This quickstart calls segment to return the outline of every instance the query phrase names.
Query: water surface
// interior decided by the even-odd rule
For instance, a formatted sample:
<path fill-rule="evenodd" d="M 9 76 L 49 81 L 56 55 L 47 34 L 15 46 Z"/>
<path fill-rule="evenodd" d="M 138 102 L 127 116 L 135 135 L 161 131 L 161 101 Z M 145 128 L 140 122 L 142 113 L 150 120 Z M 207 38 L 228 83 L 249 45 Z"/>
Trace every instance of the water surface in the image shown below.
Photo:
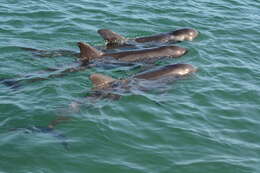
<path fill-rule="evenodd" d="M 117 101 L 105 100 L 91 101 L 83 98 L 91 89 L 92 85 L 88 77 L 95 72 L 105 73 L 116 78 L 124 78 L 132 75 L 139 70 L 131 67 L 103 68 L 94 68 L 68 75 L 62 78 L 57 78 L 31 83 L 26 83 L 21 87 L 16 89 L 0 84 L 0 172 L 13 173 L 44 172 L 48 173 L 63 172 L 92 172 L 171 173 L 200 173 L 204 172 L 219 173 L 256 173 L 260 171 L 260 135 L 258 131 L 260 124 L 260 90 L 259 85 L 260 67 L 259 63 L 260 43 L 259 37 L 260 33 L 260 1 L 236 1 L 232 0 L 206 1 L 199 0 L 177 1 L 117 1 L 113 0 L 103 1 L 81 0 L 76 2 L 55 0 L 50 2 L 45 0 L 34 1 L 2 0 L 0 6 L 0 78 L 19 78 L 30 75 L 41 77 L 48 75 L 44 70 L 48 68 L 64 68 L 75 65 L 75 59 L 70 56 L 51 58 L 40 58 L 17 47 L 28 47 L 47 50 L 61 49 L 79 51 L 75 42 L 82 41 L 87 42 L 94 46 L 101 46 L 105 43 L 96 32 L 99 28 L 107 28 L 131 38 L 165 32 L 186 27 L 194 28 L 200 31 L 200 36 L 192 42 L 184 42 L 178 45 L 189 49 L 189 53 L 178 60 L 174 59 L 157 62 L 156 67 L 174 63 L 189 63 L 199 68 L 198 72 L 192 76 L 174 83 L 161 91 L 151 91 L 147 92 L 135 90 L 127 94 Z M 58 125 L 55 130 L 65 135 L 70 147 L 67 151 L 60 143 L 60 139 L 46 133 L 27 133 L 23 130 L 8 131 L 13 128 L 37 126 L 45 126 L 59 115 L 67 116 L 72 119 Z M 79 110 L 72 109 L 69 105 L 75 102 L 83 102 Z"/>

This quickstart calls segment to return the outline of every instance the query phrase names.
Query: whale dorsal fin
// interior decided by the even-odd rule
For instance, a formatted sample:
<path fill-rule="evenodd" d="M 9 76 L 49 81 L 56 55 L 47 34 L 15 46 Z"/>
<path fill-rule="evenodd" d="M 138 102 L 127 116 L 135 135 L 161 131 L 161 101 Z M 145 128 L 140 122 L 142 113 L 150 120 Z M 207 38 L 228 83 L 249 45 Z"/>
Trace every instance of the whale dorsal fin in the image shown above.
<path fill-rule="evenodd" d="M 92 74 L 90 77 L 91 82 L 92 81 L 94 89 L 95 88 L 102 88 L 106 86 L 108 86 L 106 85 L 112 82 L 117 80 L 113 78 L 112 77 L 97 73 L 94 73 L 96 74 Z"/>
<path fill-rule="evenodd" d="M 80 42 L 77 43 L 80 49 L 80 58 L 84 60 L 88 60 L 87 61 L 101 57 L 104 53 L 100 51 L 86 43 Z"/>
<path fill-rule="evenodd" d="M 118 43 L 118 44 L 122 43 L 127 40 L 126 38 L 108 29 L 101 29 L 97 31 L 101 36 L 104 40 L 108 42 L 108 44 L 114 44 Z"/>

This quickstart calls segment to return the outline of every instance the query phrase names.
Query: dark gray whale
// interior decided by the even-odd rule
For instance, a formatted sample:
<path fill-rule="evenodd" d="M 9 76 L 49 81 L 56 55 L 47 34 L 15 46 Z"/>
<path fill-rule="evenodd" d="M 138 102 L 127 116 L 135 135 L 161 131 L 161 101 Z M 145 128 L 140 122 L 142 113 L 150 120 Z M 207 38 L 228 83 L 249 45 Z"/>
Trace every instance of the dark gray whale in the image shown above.
<path fill-rule="evenodd" d="M 129 88 L 128 84 L 133 80 L 139 79 L 143 80 L 154 81 L 161 79 L 165 79 L 167 78 L 175 80 L 181 78 L 197 71 L 197 68 L 189 64 L 172 64 L 174 65 L 170 65 L 164 66 L 155 70 L 153 70 L 135 75 L 130 78 L 124 79 L 115 79 L 109 76 L 97 73 L 91 75 L 90 78 L 93 84 L 93 91 L 91 96 L 102 98 L 117 99 L 121 98 L 119 94 L 112 93 L 114 89 L 119 87 L 125 89 Z"/>
<path fill-rule="evenodd" d="M 106 53 L 98 50 L 86 43 L 80 42 L 79 41 L 78 45 L 80 49 L 80 58 L 82 62 L 89 63 L 89 61 L 106 57 L 112 57 L 118 60 L 126 62 L 130 62 L 143 61 L 154 59 L 162 57 L 166 57 L 177 58 L 187 53 L 187 49 L 185 48 L 180 47 L 176 46 L 164 46 L 156 48 L 152 48 L 139 50 L 129 51 L 124 51 L 116 53 Z"/>
<path fill-rule="evenodd" d="M 188 40 L 186 41 L 191 41 L 197 37 L 199 33 L 199 32 L 194 29 L 186 28 L 182 29 L 180 29 L 173 31 L 159 34 L 150 36 L 134 38 L 132 39 L 128 39 L 108 29 L 101 29 L 97 31 L 101 36 L 107 43 L 109 45 L 118 44 L 116 45 L 131 44 L 130 42 L 133 41 L 138 43 L 153 42 L 159 42 L 163 43 L 168 42 L 178 42 Z"/>

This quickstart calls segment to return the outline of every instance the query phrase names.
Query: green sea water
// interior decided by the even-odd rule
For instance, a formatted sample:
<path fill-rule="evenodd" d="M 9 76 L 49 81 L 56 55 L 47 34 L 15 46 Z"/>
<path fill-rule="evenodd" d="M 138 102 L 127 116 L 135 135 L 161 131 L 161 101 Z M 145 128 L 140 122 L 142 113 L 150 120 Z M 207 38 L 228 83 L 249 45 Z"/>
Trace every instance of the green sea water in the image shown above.
<path fill-rule="evenodd" d="M 260 0 L 220 0 L 216 1 L 204 0 L 171 1 L 137 0 L 122 1 L 110 0 L 105 1 L 83 0 L 76 1 L 60 0 L 37 0 L 1 0 L 0 7 L 0 78 L 20 79 L 25 76 L 44 77 L 54 72 L 46 72 L 47 68 L 65 69 L 76 64 L 74 57 L 68 55 L 59 57 L 42 58 L 18 47 L 27 47 L 46 50 L 64 49 L 78 52 L 77 41 L 83 41 L 95 46 L 103 46 L 104 42 L 96 31 L 102 28 L 107 28 L 130 38 L 150 35 L 182 28 L 194 28 L 201 33 L 193 42 L 183 42 L 178 45 L 189 49 L 189 53 L 178 59 L 165 59 L 156 63 L 156 67 L 177 63 L 188 63 L 198 67 L 199 71 L 194 75 L 161 88 L 154 87 L 152 91 L 146 91 L 135 89 L 115 101 L 107 99 L 91 100 L 84 96 L 91 91 L 92 84 L 89 79 L 89 75 L 96 72 L 103 73 L 118 78 L 125 78 L 138 72 L 139 68 L 118 66 L 113 68 L 104 68 L 100 67 L 88 69 L 62 77 L 29 83 L 24 83 L 20 88 L 12 88 L 0 82 L 0 173 L 99 173 L 104 172 L 121 173 L 260 173 L 260 107 L 260 65 L 259 61 L 260 47 Z M 9 129 L 39 126 L 46 126 L 53 120 L 61 115 L 71 119 L 56 126 L 55 132 L 63 134 L 68 145 L 66 149 L 60 142 L 65 139 L 57 138 L 51 133 L 33 132 L 25 129 L 15 130 Z M 81 106 L 74 107 L 76 103 Z"/>

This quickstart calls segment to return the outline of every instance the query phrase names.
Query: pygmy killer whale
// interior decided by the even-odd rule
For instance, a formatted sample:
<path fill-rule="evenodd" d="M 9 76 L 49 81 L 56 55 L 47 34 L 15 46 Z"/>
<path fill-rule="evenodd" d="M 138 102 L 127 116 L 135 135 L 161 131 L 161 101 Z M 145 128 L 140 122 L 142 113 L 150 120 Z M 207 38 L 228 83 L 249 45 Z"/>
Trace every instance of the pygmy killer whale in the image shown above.
<path fill-rule="evenodd" d="M 189 64 L 173 64 L 171 65 L 167 65 L 155 70 L 153 70 L 139 74 L 133 76 L 134 79 L 155 80 L 156 80 L 169 77 L 175 79 L 188 75 L 197 71 L 197 68 Z M 90 80 L 91 80 L 93 84 L 93 88 L 98 90 L 103 89 L 109 88 L 114 86 L 118 86 L 117 84 L 126 84 L 131 78 L 127 79 L 115 79 L 109 76 L 104 75 L 99 73 L 95 73 L 90 76 Z"/>
<path fill-rule="evenodd" d="M 199 32 L 194 29 L 188 28 L 182 28 L 184 29 L 180 29 L 173 31 L 150 36 L 133 38 L 132 39 L 128 39 L 108 29 L 101 29 L 97 31 L 101 36 L 107 43 L 108 45 L 111 44 L 116 44 L 120 45 L 125 44 L 129 44 L 129 40 L 130 42 L 133 41 L 138 43 L 153 42 L 159 42 L 163 43 L 168 42 L 178 42 L 188 40 L 186 41 L 191 41 L 197 37 L 199 33 Z"/>
<path fill-rule="evenodd" d="M 90 63 L 88 62 L 94 59 L 98 59 L 106 57 L 112 57 L 118 60 L 126 62 L 132 62 L 150 60 L 162 57 L 166 57 L 177 58 L 187 53 L 188 49 L 177 46 L 163 46 L 155 48 L 150 48 L 139 50 L 129 51 L 125 51 L 114 53 L 106 53 L 98 50 L 86 43 L 81 42 L 77 42 L 80 49 L 80 58 L 83 63 Z"/>

